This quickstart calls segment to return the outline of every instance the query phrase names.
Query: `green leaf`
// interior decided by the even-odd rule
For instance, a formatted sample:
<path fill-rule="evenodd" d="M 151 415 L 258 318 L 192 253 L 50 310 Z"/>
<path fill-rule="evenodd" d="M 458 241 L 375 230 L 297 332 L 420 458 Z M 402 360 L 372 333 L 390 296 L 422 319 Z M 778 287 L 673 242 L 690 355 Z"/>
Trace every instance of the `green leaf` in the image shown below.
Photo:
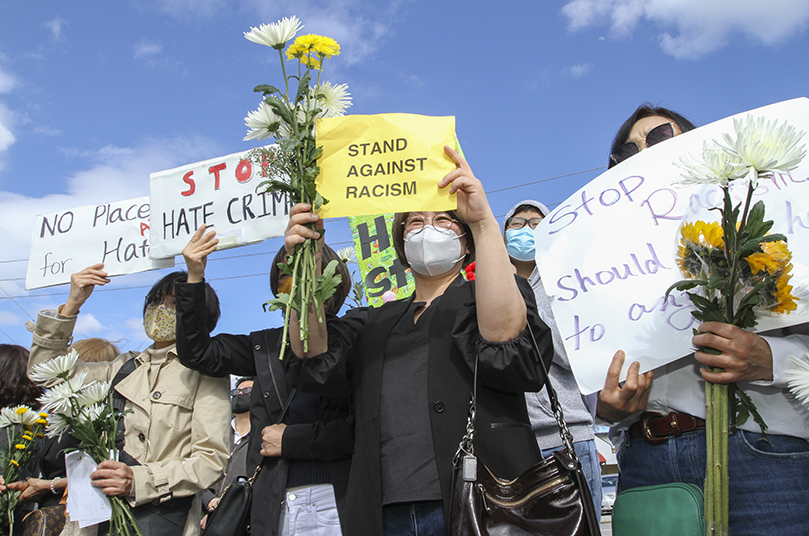
<path fill-rule="evenodd" d="M 262 84 L 254 87 L 254 92 L 262 92 L 265 97 L 274 93 L 281 93 L 281 91 L 273 86 L 268 84 Z"/>
<path fill-rule="evenodd" d="M 704 280 L 695 280 L 688 279 L 686 280 L 681 280 L 671 285 L 667 290 L 665 294 L 666 300 L 670 294 L 673 290 L 686 291 L 706 283 Z"/>
<path fill-rule="evenodd" d="M 293 137 L 287 138 L 279 140 L 279 145 L 282 151 L 290 153 L 294 151 L 301 144 L 299 140 Z"/>
<path fill-rule="evenodd" d="M 332 260 L 326 267 L 321 275 L 318 277 L 315 292 L 315 299 L 321 304 L 334 294 L 336 289 L 342 281 L 342 276 L 335 273 L 339 262 L 336 260 Z"/>

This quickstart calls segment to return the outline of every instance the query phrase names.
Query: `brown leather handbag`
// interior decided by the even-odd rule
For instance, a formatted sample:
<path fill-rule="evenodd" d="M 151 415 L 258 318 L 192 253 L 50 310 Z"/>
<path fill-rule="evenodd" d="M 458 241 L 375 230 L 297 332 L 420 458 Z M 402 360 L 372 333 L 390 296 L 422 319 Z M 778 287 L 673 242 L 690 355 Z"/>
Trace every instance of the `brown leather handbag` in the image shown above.
<path fill-rule="evenodd" d="M 25 526 L 23 536 L 58 536 L 63 530 L 66 524 L 65 507 L 62 503 L 58 505 L 44 507 L 33 511 L 26 515 L 24 519 Z"/>
<path fill-rule="evenodd" d="M 451 536 L 510 536 L 514 535 L 549 536 L 591 536 L 600 535 L 599 525 L 588 486 L 573 448 L 572 436 L 567 427 L 555 392 L 550 382 L 547 368 L 540 357 L 537 344 L 531 331 L 533 345 L 545 374 L 547 389 L 563 442 L 563 448 L 530 468 L 514 480 L 504 480 L 493 474 L 474 454 L 474 427 L 476 407 L 477 359 L 475 364 L 474 381 L 466 432 L 455 455 L 450 511 Z"/>

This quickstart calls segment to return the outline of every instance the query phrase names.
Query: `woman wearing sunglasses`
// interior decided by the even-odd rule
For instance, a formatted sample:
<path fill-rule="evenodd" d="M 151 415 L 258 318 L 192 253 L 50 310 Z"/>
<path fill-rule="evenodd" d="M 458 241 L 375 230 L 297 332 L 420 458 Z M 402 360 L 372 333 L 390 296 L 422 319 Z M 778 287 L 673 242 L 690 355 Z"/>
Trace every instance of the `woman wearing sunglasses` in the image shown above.
<path fill-rule="evenodd" d="M 476 359 L 479 355 L 475 452 L 498 477 L 513 479 L 542 458 L 529 423 L 523 392 L 540 390 L 544 382 L 527 326 L 531 326 L 546 364 L 554 357 L 550 332 L 538 316 L 531 288 L 524 279 L 512 276 L 508 253 L 481 184 L 463 158 L 450 148 L 444 149 L 458 166 L 437 184 L 457 195 L 457 211 L 400 213 L 394 218 L 393 241 L 400 262 L 414 272 L 415 292 L 411 298 L 387 303 L 380 307 L 353 310 L 341 318 L 328 321 L 328 334 L 310 325 L 309 354 L 305 354 L 294 329 L 290 337 L 293 353 L 283 361 L 294 381 L 302 389 L 354 397 L 356 421 L 355 448 L 349 480 L 347 535 L 443 535 L 447 526 L 454 455 L 465 432 Z M 318 239 L 321 235 L 302 224 L 321 222 L 308 205 L 296 205 L 292 210 L 285 243 L 289 251 L 307 239 Z M 476 281 L 464 282 L 460 268 L 476 259 Z"/>
<path fill-rule="evenodd" d="M 809 534 L 809 518 L 806 514 L 806 499 L 809 495 L 809 407 L 799 404 L 788 391 L 783 374 L 790 355 L 805 356 L 809 348 L 809 325 L 794 326 L 757 335 L 727 324 L 706 321 L 692 340 L 697 352 L 660 368 L 640 374 L 637 361 L 629 367 L 625 384 L 618 383 L 625 356 L 621 350 L 615 354 L 597 404 L 598 416 L 615 423 L 609 433 L 618 451 L 621 490 L 676 481 L 704 485 L 706 457 L 704 382 L 726 383 L 737 382 L 750 395 L 768 426 L 766 437 L 761 434 L 759 426 L 750 418 L 731 434 L 729 442 L 730 528 L 734 536 L 759 536 L 789 534 Z M 669 110 L 643 105 L 623 124 L 611 146 L 610 168 L 650 146 L 694 128 L 688 120 Z M 723 373 L 709 373 L 704 366 L 722 367 Z M 701 349 L 710 347 L 721 351 L 721 355 L 711 355 Z"/>

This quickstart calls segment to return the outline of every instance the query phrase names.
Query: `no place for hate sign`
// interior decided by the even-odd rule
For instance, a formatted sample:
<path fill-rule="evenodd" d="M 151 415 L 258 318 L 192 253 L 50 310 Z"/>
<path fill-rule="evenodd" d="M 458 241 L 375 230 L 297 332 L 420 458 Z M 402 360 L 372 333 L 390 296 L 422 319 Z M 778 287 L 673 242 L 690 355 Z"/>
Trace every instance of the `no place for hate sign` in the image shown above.
<path fill-rule="evenodd" d="M 119 275 L 174 266 L 173 259 L 157 261 L 150 258 L 150 201 L 147 196 L 133 199 L 83 207 L 37 216 L 32 236 L 31 247 L 26 277 L 26 290 L 68 283 L 71 275 L 89 266 L 103 262 L 109 275 Z"/>
<path fill-rule="evenodd" d="M 691 315 L 692 305 L 685 293 L 675 292 L 664 299 L 667 288 L 682 278 L 674 258 L 682 217 L 717 218 L 712 208 L 722 200 L 719 188 L 673 186 L 680 178 L 680 170 L 675 164 L 683 155 L 700 153 L 704 142 L 734 131 L 732 116 L 653 146 L 605 172 L 560 204 L 535 230 L 537 264 L 545 291 L 552 299 L 552 308 L 573 370 L 583 393 L 601 390 L 612 355 L 621 348 L 627 355 L 621 378 L 625 378 L 627 366 L 638 360 L 644 372 L 692 353 L 692 329 L 698 325 Z M 766 218 L 774 221 L 773 233 L 784 233 L 793 254 L 793 294 L 798 293 L 798 310 L 788 315 L 763 316 L 756 329 L 760 331 L 809 322 L 809 295 L 805 292 L 809 281 L 809 158 L 805 158 L 797 170 L 760 181 L 752 201 L 763 200 L 766 206 Z M 789 123 L 809 134 L 809 100 L 802 97 L 733 116 L 740 119 L 750 114 Z M 731 190 L 738 203 L 746 193 L 746 183 Z M 809 135 L 803 141 L 809 143 Z"/>

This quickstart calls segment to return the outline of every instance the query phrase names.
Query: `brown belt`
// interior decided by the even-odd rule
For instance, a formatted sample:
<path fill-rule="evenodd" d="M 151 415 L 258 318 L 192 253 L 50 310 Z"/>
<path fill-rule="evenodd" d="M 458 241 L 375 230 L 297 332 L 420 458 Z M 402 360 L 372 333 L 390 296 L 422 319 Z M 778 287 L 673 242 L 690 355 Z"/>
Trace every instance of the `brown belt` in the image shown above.
<path fill-rule="evenodd" d="M 645 412 L 639 421 L 630 426 L 628 430 L 630 437 L 637 438 L 643 438 L 650 444 L 655 445 L 665 442 L 668 438 L 678 436 L 684 433 L 705 428 L 705 421 L 689 414 L 672 412 L 666 415 L 658 413 L 649 412 Z"/>

